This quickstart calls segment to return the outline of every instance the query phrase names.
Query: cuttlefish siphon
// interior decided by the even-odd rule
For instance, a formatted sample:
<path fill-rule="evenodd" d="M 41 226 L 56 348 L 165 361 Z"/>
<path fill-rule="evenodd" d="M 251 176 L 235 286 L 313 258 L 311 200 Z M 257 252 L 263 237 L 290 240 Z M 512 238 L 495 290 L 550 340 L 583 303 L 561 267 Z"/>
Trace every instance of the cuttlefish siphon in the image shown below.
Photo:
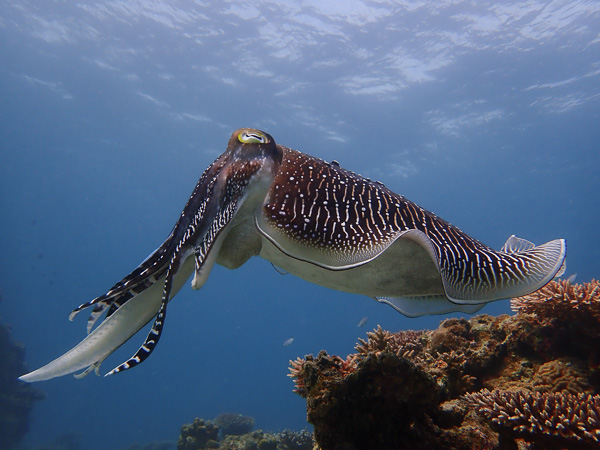
<path fill-rule="evenodd" d="M 85 369 L 77 377 L 98 369 L 102 361 L 154 318 L 153 324 L 145 341 L 133 357 L 107 373 L 113 374 L 136 366 L 149 356 L 159 341 L 166 317 L 167 305 L 192 274 L 192 288 L 198 289 L 205 283 L 215 262 L 231 269 L 237 268 L 253 256 L 259 255 L 281 269 L 313 283 L 337 290 L 369 296 L 409 316 L 460 311 L 473 314 L 487 302 L 525 295 L 540 288 L 564 271 L 566 244 L 561 238 L 538 246 L 512 235 L 498 252 L 465 234 L 461 230 L 382 185 L 322 160 L 277 144 L 269 134 L 255 129 L 239 129 L 231 136 L 226 151 L 209 166 L 199 180 L 175 226 L 163 244 L 106 293 L 76 308 L 70 318 L 83 309 L 92 308 L 87 325 L 88 336 L 69 351 L 48 364 L 19 378 L 28 382 L 46 380 Z M 93 327 L 103 314 L 101 324 Z"/>

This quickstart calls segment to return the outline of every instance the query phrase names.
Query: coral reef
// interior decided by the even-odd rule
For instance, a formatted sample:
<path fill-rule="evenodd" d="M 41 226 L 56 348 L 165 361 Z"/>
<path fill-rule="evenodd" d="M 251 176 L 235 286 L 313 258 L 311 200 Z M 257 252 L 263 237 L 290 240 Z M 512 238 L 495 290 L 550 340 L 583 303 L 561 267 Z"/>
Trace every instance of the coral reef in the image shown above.
<path fill-rule="evenodd" d="M 224 434 L 222 440 L 218 441 L 219 427 L 210 421 L 196 418 L 193 423 L 182 427 L 177 447 L 178 450 L 194 450 L 209 449 L 232 450 L 312 450 L 314 443 L 312 436 L 308 431 L 295 432 L 287 430 L 277 433 L 268 433 L 260 430 L 237 434 Z M 252 420 L 251 429 L 254 420 L 245 416 L 240 417 Z M 236 414 L 228 414 L 232 416 L 241 416 Z M 226 421 L 233 419 L 229 416 Z"/>
<path fill-rule="evenodd" d="M 219 427 L 211 422 L 196 418 L 192 424 L 183 425 L 177 446 L 177 450 L 193 450 L 204 449 L 219 448 L 218 436 L 219 434 Z"/>
<path fill-rule="evenodd" d="M 544 393 L 525 391 L 507 391 L 495 390 L 491 392 L 485 389 L 476 393 L 466 394 L 463 398 L 469 403 L 477 408 L 478 412 L 511 434 L 528 436 L 537 435 L 537 442 L 545 442 L 546 447 L 567 448 L 591 448 L 600 446 L 600 395 L 561 393 Z"/>
<path fill-rule="evenodd" d="M 312 450 L 314 443 L 312 434 L 307 430 L 302 430 L 298 432 L 290 430 L 284 430 L 274 434 L 278 442 L 278 450 Z"/>
<path fill-rule="evenodd" d="M 259 430 L 253 432 L 241 435 L 228 435 L 221 443 L 220 449 L 233 450 L 278 450 L 276 438 L 272 435 Z"/>
<path fill-rule="evenodd" d="M 594 392 L 593 388 L 587 381 L 587 374 L 584 370 L 577 367 L 571 363 L 560 360 L 553 360 L 540 365 L 533 377 L 532 382 L 533 389 L 538 392 L 556 392 L 567 391 L 573 394 Z"/>
<path fill-rule="evenodd" d="M 46 444 L 35 446 L 33 450 L 84 450 L 83 440 L 81 434 L 76 432 L 67 432 L 60 434 L 54 438 Z"/>
<path fill-rule="evenodd" d="M 18 376 L 28 371 L 24 361 L 24 347 L 12 341 L 9 329 L 5 326 L 0 325 L 0 450 L 9 449 L 14 449 L 28 431 L 29 416 L 35 402 L 44 398 L 42 392 L 28 384 L 17 380 Z"/>
<path fill-rule="evenodd" d="M 582 285 L 559 281 L 552 282 L 536 293 L 511 301 L 517 315 L 481 315 L 466 319 L 446 319 L 436 330 L 389 332 L 379 327 L 357 343 L 356 352 L 344 358 L 329 355 L 323 351 L 316 357 L 310 355 L 290 362 L 290 376 L 294 379 L 296 392 L 307 400 L 307 420 L 314 425 L 315 440 L 322 449 L 400 448 L 407 449 L 553 449 L 600 448 L 598 397 L 600 390 L 600 289 L 597 280 Z"/>
<path fill-rule="evenodd" d="M 213 421 L 220 429 L 223 437 L 224 438 L 229 435 L 241 435 L 249 433 L 252 431 L 254 424 L 254 418 L 240 414 L 229 413 L 225 413 L 216 417 Z"/>
<path fill-rule="evenodd" d="M 546 286 L 531 294 L 510 300 L 512 309 L 519 312 L 536 315 L 543 321 L 551 321 L 558 317 L 581 319 L 584 314 L 596 321 L 600 320 L 600 282 L 596 280 L 581 284 L 574 284 L 567 280 L 550 281 Z"/>
<path fill-rule="evenodd" d="M 152 442 L 144 444 L 133 444 L 129 446 L 126 450 L 175 450 L 177 447 L 177 443 L 168 441 L 160 441 L 156 442 Z"/>

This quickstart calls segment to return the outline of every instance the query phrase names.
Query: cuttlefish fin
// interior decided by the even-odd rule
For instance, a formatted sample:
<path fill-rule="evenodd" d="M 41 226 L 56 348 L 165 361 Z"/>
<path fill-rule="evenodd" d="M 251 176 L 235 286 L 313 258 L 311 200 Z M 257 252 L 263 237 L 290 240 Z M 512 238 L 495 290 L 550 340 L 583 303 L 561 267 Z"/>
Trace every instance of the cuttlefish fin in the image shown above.
<path fill-rule="evenodd" d="M 531 242 L 527 240 L 511 235 L 505 243 L 499 252 L 506 253 L 514 253 L 525 252 L 534 249 L 535 245 Z M 555 277 L 559 277 L 564 275 L 567 266 L 566 263 L 566 259 L 564 259 L 561 266 L 554 276 Z"/>
<path fill-rule="evenodd" d="M 387 304 L 408 317 L 455 312 L 472 314 L 481 309 L 487 302 L 504 298 L 517 297 L 536 290 L 542 287 L 565 270 L 566 245 L 564 240 L 554 240 L 539 246 L 513 235 L 507 241 L 499 252 L 481 246 L 475 250 L 473 244 L 463 242 L 461 247 L 448 245 L 445 252 L 439 251 L 433 241 L 421 231 L 411 230 L 398 237 L 411 239 L 420 244 L 430 255 L 437 264 L 446 295 L 430 295 L 391 297 L 375 297 L 379 302 Z M 453 253 L 454 248 L 461 248 Z"/>
<path fill-rule="evenodd" d="M 468 314 L 473 314 L 480 310 L 486 303 L 458 304 L 452 302 L 444 295 L 432 295 L 430 296 L 408 297 L 374 297 L 378 302 L 386 304 L 392 307 L 407 317 L 417 317 L 425 315 L 447 314 L 453 312 L 462 312 Z"/>
<path fill-rule="evenodd" d="M 463 235 L 460 241 L 449 234 L 446 241 L 453 245 L 440 246 L 423 233 L 418 231 L 406 232 L 404 236 L 421 244 L 430 254 L 438 266 L 444 289 L 449 302 L 457 304 L 479 304 L 501 299 L 521 296 L 541 288 L 554 278 L 565 267 L 566 243 L 562 238 L 537 246 L 526 240 L 511 236 L 500 251 L 495 251 Z"/>

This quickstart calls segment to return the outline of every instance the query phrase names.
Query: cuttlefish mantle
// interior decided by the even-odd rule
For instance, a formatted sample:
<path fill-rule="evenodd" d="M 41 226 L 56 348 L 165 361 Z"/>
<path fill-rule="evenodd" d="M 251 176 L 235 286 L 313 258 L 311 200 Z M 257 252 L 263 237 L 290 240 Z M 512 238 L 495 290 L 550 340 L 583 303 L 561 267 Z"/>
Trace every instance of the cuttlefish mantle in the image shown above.
<path fill-rule="evenodd" d="M 166 317 L 168 303 L 193 274 L 192 287 L 198 289 L 205 283 L 215 262 L 233 270 L 245 263 L 250 257 L 259 255 L 277 267 L 315 284 L 346 292 L 366 295 L 389 305 L 408 316 L 458 311 L 474 313 L 487 302 L 525 295 L 540 288 L 564 271 L 566 244 L 562 238 L 538 246 L 512 235 L 500 251 L 493 250 L 432 213 L 386 188 L 383 184 L 366 179 L 339 166 L 277 144 L 269 134 L 255 129 L 239 129 L 231 136 L 226 151 L 204 171 L 168 238 L 135 269 L 104 294 L 76 308 L 70 318 L 83 309 L 91 308 L 87 337 L 69 351 L 43 367 L 20 377 L 24 382 L 40 381 L 83 370 L 80 376 L 99 369 L 101 362 L 149 322 L 154 320 L 146 339 L 134 356 L 107 373 L 112 374 L 137 366 L 149 356 L 159 341 Z"/>

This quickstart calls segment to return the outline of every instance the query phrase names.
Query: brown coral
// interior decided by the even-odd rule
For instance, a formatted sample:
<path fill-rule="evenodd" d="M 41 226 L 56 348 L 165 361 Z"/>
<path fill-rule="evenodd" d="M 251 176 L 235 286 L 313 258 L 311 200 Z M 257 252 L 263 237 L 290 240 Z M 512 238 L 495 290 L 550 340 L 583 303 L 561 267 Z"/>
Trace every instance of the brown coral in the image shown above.
<path fill-rule="evenodd" d="M 355 348 L 360 356 L 364 356 L 370 353 L 375 353 L 383 351 L 390 351 L 399 354 L 399 356 L 403 356 L 408 353 L 412 354 L 423 349 L 423 342 L 422 340 L 425 330 L 404 330 L 394 333 L 384 330 L 379 326 L 371 332 L 367 332 L 368 340 L 360 339 Z"/>
<path fill-rule="evenodd" d="M 252 417 L 234 413 L 223 413 L 216 417 L 213 421 L 220 429 L 223 437 L 230 435 L 241 435 L 249 433 L 252 431 L 254 424 L 254 418 Z"/>
<path fill-rule="evenodd" d="M 598 303 L 595 281 L 578 287 L 565 282 L 553 283 L 528 300 L 518 299 L 512 303 L 523 302 L 518 314 L 497 316 L 481 315 L 467 319 L 453 318 L 442 321 L 436 330 L 390 332 L 378 327 L 358 342 L 355 353 L 342 358 L 321 352 L 317 357 L 308 356 L 291 362 L 290 376 L 296 381 L 296 391 L 306 399 L 308 420 L 314 427 L 316 440 L 321 448 L 387 448 L 455 450 L 560 449 L 600 448 L 599 435 L 588 427 L 598 427 L 598 394 L 600 390 L 600 321 L 591 313 Z M 521 396 L 506 400 L 508 408 L 513 408 L 515 428 L 498 424 L 470 406 L 480 397 L 462 397 L 468 392 L 482 391 L 481 403 L 485 392 L 523 391 Z M 505 398 L 498 394 L 488 394 L 499 402 Z M 498 407 L 492 402 L 488 406 L 490 414 Z M 532 427 L 538 420 L 540 429 Z"/>
<path fill-rule="evenodd" d="M 187 424 L 182 426 L 180 436 L 177 445 L 177 450 L 194 450 L 208 448 L 219 448 L 218 437 L 219 431 L 219 427 L 210 421 L 206 421 L 203 419 L 195 418 L 192 424 Z"/>
<path fill-rule="evenodd" d="M 537 370 L 532 380 L 533 389 L 538 392 L 556 392 L 567 391 L 572 394 L 576 394 L 584 392 L 592 393 L 593 389 L 587 380 L 586 374 L 580 369 L 570 362 L 559 360 L 552 360 L 541 365 Z"/>
<path fill-rule="evenodd" d="M 388 331 L 382 329 L 380 325 L 375 329 L 371 332 L 367 332 L 368 339 L 366 340 L 359 338 L 359 342 L 354 348 L 360 353 L 358 354 L 365 355 L 371 352 L 377 352 L 384 351 L 390 344 L 391 336 L 392 334 Z"/>
<path fill-rule="evenodd" d="M 359 361 L 354 369 L 349 372 L 344 372 L 341 365 L 345 361 L 322 352 L 315 358 L 308 356 L 302 365 L 299 375 L 304 384 L 303 396 L 307 398 L 307 418 L 314 426 L 315 438 L 322 449 L 339 448 L 349 449 L 368 448 L 415 448 L 415 442 L 423 443 L 424 448 L 439 448 L 439 443 L 431 430 L 426 412 L 433 409 L 437 403 L 440 391 L 434 379 L 406 358 L 397 357 L 394 353 L 383 351 L 377 354 L 371 353 Z"/>
<path fill-rule="evenodd" d="M 568 280 L 560 280 L 558 281 L 552 281 L 542 288 L 530 294 L 520 297 L 511 300 L 511 308 L 520 313 L 532 314 L 541 317 L 550 318 L 565 317 L 581 317 L 588 315 L 600 321 L 600 282 L 597 280 L 581 284 L 573 284 Z"/>
<path fill-rule="evenodd" d="M 465 395 L 464 399 L 471 405 L 478 408 L 477 412 L 501 427 L 506 428 L 535 442 L 544 440 L 547 446 L 555 442 L 557 448 L 562 448 L 566 443 L 569 448 L 582 447 L 578 444 L 600 446 L 600 396 L 582 393 L 575 395 L 567 392 L 559 393 L 544 393 L 525 391 L 506 391 L 498 390 L 490 391 L 485 389 L 481 391 Z"/>
<path fill-rule="evenodd" d="M 325 351 L 321 351 L 316 359 L 311 355 L 307 355 L 304 359 L 298 358 L 294 361 L 290 361 L 290 374 L 287 375 L 294 380 L 295 386 L 294 392 L 305 398 L 309 390 L 311 390 L 318 381 L 317 376 L 329 379 L 335 382 L 344 378 L 349 374 L 355 371 L 358 359 L 355 355 L 350 355 L 344 360 L 337 356 L 329 356 Z"/>

